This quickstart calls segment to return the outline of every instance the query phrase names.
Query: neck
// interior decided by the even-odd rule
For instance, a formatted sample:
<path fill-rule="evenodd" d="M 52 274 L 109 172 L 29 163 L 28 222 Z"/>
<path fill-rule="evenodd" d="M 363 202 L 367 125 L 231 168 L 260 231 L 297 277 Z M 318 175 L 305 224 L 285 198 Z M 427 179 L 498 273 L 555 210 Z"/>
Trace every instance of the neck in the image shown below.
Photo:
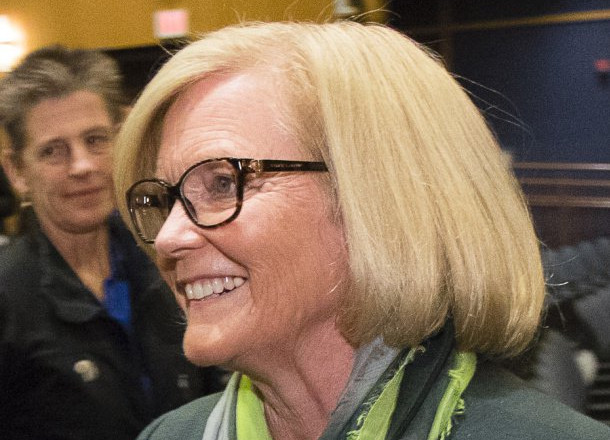
<path fill-rule="evenodd" d="M 55 230 L 43 230 L 60 254 L 83 283 L 99 300 L 103 300 L 104 296 L 103 281 L 110 276 L 111 270 L 109 258 L 109 237 L 107 225 L 104 223 L 97 228 L 87 232 L 79 234 Z"/>
<path fill-rule="evenodd" d="M 353 366 L 355 351 L 340 334 L 333 323 L 327 323 L 306 341 L 301 341 L 293 347 L 292 354 L 286 356 L 271 369 L 265 368 L 269 375 L 254 372 L 246 373 L 252 380 L 253 384 L 263 400 L 266 420 L 273 439 L 298 440 L 317 439 L 323 432 L 337 404 L 347 382 Z M 273 356 L 277 358 L 277 349 Z"/>

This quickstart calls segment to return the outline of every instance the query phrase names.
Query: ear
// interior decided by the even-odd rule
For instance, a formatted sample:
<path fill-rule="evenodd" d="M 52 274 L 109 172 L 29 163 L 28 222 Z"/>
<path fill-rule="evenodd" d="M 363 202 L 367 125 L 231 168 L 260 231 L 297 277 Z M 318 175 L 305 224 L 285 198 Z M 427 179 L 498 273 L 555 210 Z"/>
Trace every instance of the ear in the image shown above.
<path fill-rule="evenodd" d="M 2 166 L 6 175 L 12 186 L 16 192 L 23 196 L 29 192 L 29 187 L 25 178 L 22 172 L 22 167 L 16 163 L 13 154 L 9 151 L 2 151 Z"/>

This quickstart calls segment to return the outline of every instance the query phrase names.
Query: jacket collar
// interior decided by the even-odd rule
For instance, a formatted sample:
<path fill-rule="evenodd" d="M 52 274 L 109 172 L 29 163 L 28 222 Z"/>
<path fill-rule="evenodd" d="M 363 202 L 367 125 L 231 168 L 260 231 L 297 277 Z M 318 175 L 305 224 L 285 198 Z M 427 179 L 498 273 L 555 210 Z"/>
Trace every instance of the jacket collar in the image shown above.
<path fill-rule="evenodd" d="M 417 439 L 426 438 L 441 398 L 448 384 L 448 371 L 454 347 L 454 330 L 450 320 L 443 328 L 421 344 L 423 350 L 418 350 L 412 361 L 405 366 L 395 411 L 387 435 L 386 439 Z M 358 408 L 366 404 L 377 383 L 400 364 L 410 350 L 406 348 L 401 351 L 387 347 L 379 337 L 368 345 L 360 348 L 357 352 L 353 370 L 340 400 L 320 440 L 327 440 L 347 437 L 347 433 L 356 427 L 359 414 Z"/>
<path fill-rule="evenodd" d="M 52 306 L 58 318 L 64 321 L 78 324 L 90 321 L 106 312 L 100 303 L 81 281 L 75 273 L 40 229 L 35 232 L 41 265 L 41 277 L 40 282 L 42 294 Z"/>
<path fill-rule="evenodd" d="M 451 367 L 451 361 L 455 353 L 455 333 L 452 321 L 448 320 L 443 329 L 435 335 L 426 340 L 422 345 L 425 349 L 413 362 L 405 367 L 404 378 L 401 384 L 395 412 L 386 439 L 416 440 L 427 437 L 441 399 L 449 383 L 449 371 Z"/>
<path fill-rule="evenodd" d="M 84 323 L 106 313 L 105 308 L 80 280 L 76 274 L 42 231 L 35 215 L 31 211 L 28 222 L 28 232 L 40 258 L 41 274 L 40 284 L 42 293 L 52 305 L 58 317 L 64 321 L 76 323 Z M 117 214 L 112 214 L 108 220 L 108 224 L 111 242 L 121 249 L 120 267 L 115 269 L 115 275 L 122 279 L 128 280 L 132 297 L 132 305 L 147 303 L 151 300 L 150 295 L 157 295 L 163 283 L 153 263 L 136 244 L 131 234 Z"/>
<path fill-rule="evenodd" d="M 32 208 L 30 207 L 23 210 L 22 214 L 26 228 L 25 234 L 30 244 L 33 255 L 38 260 L 40 269 L 39 292 L 50 305 L 59 319 L 63 321 L 78 324 L 90 321 L 94 319 L 105 312 L 104 307 L 82 282 L 41 229 L 40 224 Z"/>

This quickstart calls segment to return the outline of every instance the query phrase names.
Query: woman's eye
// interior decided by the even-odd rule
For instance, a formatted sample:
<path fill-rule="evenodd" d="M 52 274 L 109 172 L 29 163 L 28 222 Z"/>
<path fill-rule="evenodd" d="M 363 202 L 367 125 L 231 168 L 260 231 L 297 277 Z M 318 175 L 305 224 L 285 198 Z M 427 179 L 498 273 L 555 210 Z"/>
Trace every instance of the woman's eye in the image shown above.
<path fill-rule="evenodd" d="M 69 150 L 68 146 L 62 143 L 57 144 L 50 144 L 46 145 L 39 149 L 38 154 L 39 158 L 45 161 L 56 162 L 64 159 L 69 156 Z"/>
<path fill-rule="evenodd" d="M 111 139 L 110 135 L 104 134 L 91 134 L 93 135 L 88 135 L 85 139 L 86 144 L 95 151 L 104 150 L 110 145 Z"/>
<path fill-rule="evenodd" d="M 219 196 L 226 195 L 235 195 L 235 179 L 233 175 L 215 175 L 211 180 L 210 184 L 206 186 L 211 195 L 212 194 Z"/>

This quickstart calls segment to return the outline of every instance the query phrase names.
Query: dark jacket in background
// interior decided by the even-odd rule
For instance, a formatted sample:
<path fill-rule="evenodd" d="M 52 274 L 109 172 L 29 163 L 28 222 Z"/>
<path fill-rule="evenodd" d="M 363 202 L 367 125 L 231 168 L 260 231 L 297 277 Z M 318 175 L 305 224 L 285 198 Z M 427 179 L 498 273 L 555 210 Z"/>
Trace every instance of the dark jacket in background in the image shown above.
<path fill-rule="evenodd" d="M 4 218 L 8 217 L 14 214 L 16 210 L 17 206 L 17 200 L 8 180 L 4 173 L 2 167 L 0 167 L 0 234 L 4 232 L 1 222 Z"/>
<path fill-rule="evenodd" d="M 110 220 L 111 237 L 119 245 L 124 258 L 124 276 L 130 285 L 131 297 L 132 329 L 127 330 L 107 313 L 106 309 L 82 283 L 35 223 L 29 226 L 27 234 L 0 250 L 0 438 L 8 440 L 27 439 L 87 439 L 132 440 L 145 425 L 158 415 L 219 388 L 219 372 L 214 369 L 199 369 L 187 362 L 182 352 L 183 319 L 170 290 L 161 279 L 153 264 L 138 247 L 118 218 Z"/>

